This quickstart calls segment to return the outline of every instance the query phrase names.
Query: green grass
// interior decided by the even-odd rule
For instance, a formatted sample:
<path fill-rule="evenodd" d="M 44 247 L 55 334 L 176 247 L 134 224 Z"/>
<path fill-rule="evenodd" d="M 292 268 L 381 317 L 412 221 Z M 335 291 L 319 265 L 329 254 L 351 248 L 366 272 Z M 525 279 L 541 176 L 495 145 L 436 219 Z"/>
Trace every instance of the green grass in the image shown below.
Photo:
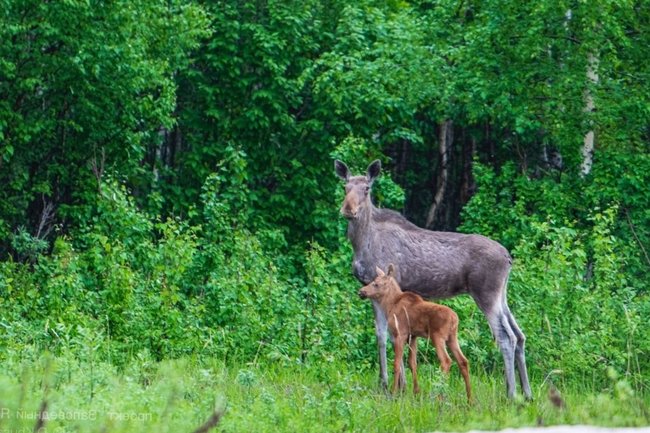
<path fill-rule="evenodd" d="M 472 429 L 498 429 L 508 427 L 563 424 L 591 424 L 609 426 L 636 426 L 650 424 L 649 396 L 634 392 L 629 384 L 612 376 L 602 381 L 610 386 L 594 390 L 594 385 L 558 384 L 566 405 L 565 409 L 555 408 L 547 398 L 548 387 L 543 378 L 533 378 L 534 402 L 505 400 L 502 378 L 473 371 L 474 404 L 468 405 L 465 399 L 463 383 L 457 370 L 453 369 L 449 381 L 443 380 L 436 366 L 423 363 L 420 368 L 422 393 L 414 397 L 409 389 L 403 396 L 389 397 L 377 388 L 375 370 L 360 372 L 342 362 L 307 366 L 260 366 L 228 364 L 214 359 L 200 361 L 187 359 L 155 363 L 144 357 L 119 371 L 109 364 L 80 362 L 71 357 L 42 357 L 35 361 L 5 361 L 0 369 L 0 432 L 32 431 L 43 398 L 47 399 L 50 418 L 45 424 L 46 432 L 191 432 L 205 421 L 216 408 L 227 407 L 216 432 L 343 432 L 347 431 L 384 432 L 464 431 Z"/>

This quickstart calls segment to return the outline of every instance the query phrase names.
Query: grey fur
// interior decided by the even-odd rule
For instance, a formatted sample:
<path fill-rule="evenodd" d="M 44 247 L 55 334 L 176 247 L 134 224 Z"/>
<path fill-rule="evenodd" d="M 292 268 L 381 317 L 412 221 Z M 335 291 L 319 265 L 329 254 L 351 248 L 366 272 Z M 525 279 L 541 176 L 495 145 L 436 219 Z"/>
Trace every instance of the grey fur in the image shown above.
<path fill-rule="evenodd" d="M 335 171 L 346 183 L 346 193 L 341 212 L 349 221 L 347 235 L 354 248 L 353 273 L 362 284 L 369 284 L 376 276 L 376 267 L 385 269 L 392 262 L 395 266 L 397 280 L 403 290 L 416 292 L 424 297 L 439 299 L 447 298 L 467 293 L 472 297 L 485 315 L 504 358 L 507 395 L 513 398 L 515 391 L 515 362 L 525 398 L 532 398 L 525 362 L 525 338 L 507 304 L 506 295 L 507 283 L 512 263 L 511 257 L 506 249 L 498 243 L 481 235 L 429 231 L 416 226 L 394 211 L 375 207 L 370 198 L 370 187 L 382 168 L 378 160 L 371 163 L 365 176 L 352 176 L 347 166 L 338 159 L 335 163 Z M 380 379 L 383 386 L 387 386 L 388 381 L 386 367 L 386 321 L 374 307 L 376 332 L 380 359 Z"/>

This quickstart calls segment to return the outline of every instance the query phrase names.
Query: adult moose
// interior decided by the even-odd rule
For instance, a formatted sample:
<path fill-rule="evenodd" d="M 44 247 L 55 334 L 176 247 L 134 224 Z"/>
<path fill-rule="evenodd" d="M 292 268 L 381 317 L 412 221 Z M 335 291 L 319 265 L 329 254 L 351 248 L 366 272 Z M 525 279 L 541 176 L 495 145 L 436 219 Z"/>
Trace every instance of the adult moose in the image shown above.
<path fill-rule="evenodd" d="M 354 249 L 353 274 L 364 286 L 375 279 L 377 267 L 384 269 L 392 262 L 396 267 L 395 278 L 403 290 L 415 292 L 426 298 L 443 299 L 466 293 L 470 295 L 485 315 L 504 358 L 507 395 L 513 398 L 515 391 L 515 361 L 518 369 L 521 384 L 525 398 L 532 398 L 525 362 L 525 338 L 507 304 L 506 291 L 512 260 L 507 250 L 500 244 L 483 236 L 425 230 L 416 226 L 394 211 L 375 207 L 370 199 L 371 185 L 381 172 L 381 164 L 378 159 L 369 165 L 365 176 L 352 176 L 345 163 L 335 160 L 335 173 L 346 182 L 345 188 L 346 194 L 340 212 L 348 221 L 347 235 Z M 378 304 L 373 301 L 376 334 L 378 343 L 380 364 L 380 378 L 382 386 L 387 387 L 388 382 L 386 359 L 387 320 Z"/>

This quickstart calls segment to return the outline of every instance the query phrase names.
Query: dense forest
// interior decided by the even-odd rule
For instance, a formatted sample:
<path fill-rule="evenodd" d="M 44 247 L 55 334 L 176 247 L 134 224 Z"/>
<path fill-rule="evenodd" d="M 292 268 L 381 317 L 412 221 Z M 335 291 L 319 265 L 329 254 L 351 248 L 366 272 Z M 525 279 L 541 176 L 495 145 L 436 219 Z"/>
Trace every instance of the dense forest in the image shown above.
<path fill-rule="evenodd" d="M 515 259 L 509 287 L 509 304 L 527 336 L 529 371 L 534 382 L 557 370 L 568 380 L 606 381 L 606 369 L 614 369 L 641 389 L 650 386 L 650 193 L 650 3 L 646 0 L 536 1 L 414 0 L 191 1 L 187 0 L 83 1 L 8 0 L 0 13 L 0 354 L 79 353 L 92 346 L 93 355 L 121 367 L 136 356 L 160 360 L 188 355 L 271 363 L 320 363 L 334 359 L 374 370 L 376 357 L 371 307 L 356 296 L 359 285 L 351 274 L 351 247 L 345 237 L 346 221 L 338 214 L 344 188 L 334 172 L 333 159 L 342 159 L 358 174 L 378 157 L 385 167 L 372 192 L 376 205 L 396 209 L 422 228 L 484 234 L 504 244 Z M 485 320 L 469 297 L 445 301 L 461 316 L 461 346 L 474 368 L 502 372 L 502 361 Z"/>

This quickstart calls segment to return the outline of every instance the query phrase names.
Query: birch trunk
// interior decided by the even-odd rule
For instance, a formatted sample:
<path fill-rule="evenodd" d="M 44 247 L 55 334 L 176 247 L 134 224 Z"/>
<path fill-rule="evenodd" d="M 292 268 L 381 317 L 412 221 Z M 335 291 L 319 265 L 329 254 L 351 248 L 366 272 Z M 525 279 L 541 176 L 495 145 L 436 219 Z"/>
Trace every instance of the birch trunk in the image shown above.
<path fill-rule="evenodd" d="M 592 169 L 595 137 L 593 129 L 588 131 L 584 137 L 582 152 L 581 174 L 583 177 L 588 175 Z M 598 60 L 596 56 L 590 53 L 587 71 L 587 77 L 591 85 L 598 83 L 599 78 L 597 72 Z M 586 103 L 585 110 L 588 116 L 594 111 L 595 107 L 593 96 L 589 88 L 587 88 L 585 92 L 585 101 Z"/>

